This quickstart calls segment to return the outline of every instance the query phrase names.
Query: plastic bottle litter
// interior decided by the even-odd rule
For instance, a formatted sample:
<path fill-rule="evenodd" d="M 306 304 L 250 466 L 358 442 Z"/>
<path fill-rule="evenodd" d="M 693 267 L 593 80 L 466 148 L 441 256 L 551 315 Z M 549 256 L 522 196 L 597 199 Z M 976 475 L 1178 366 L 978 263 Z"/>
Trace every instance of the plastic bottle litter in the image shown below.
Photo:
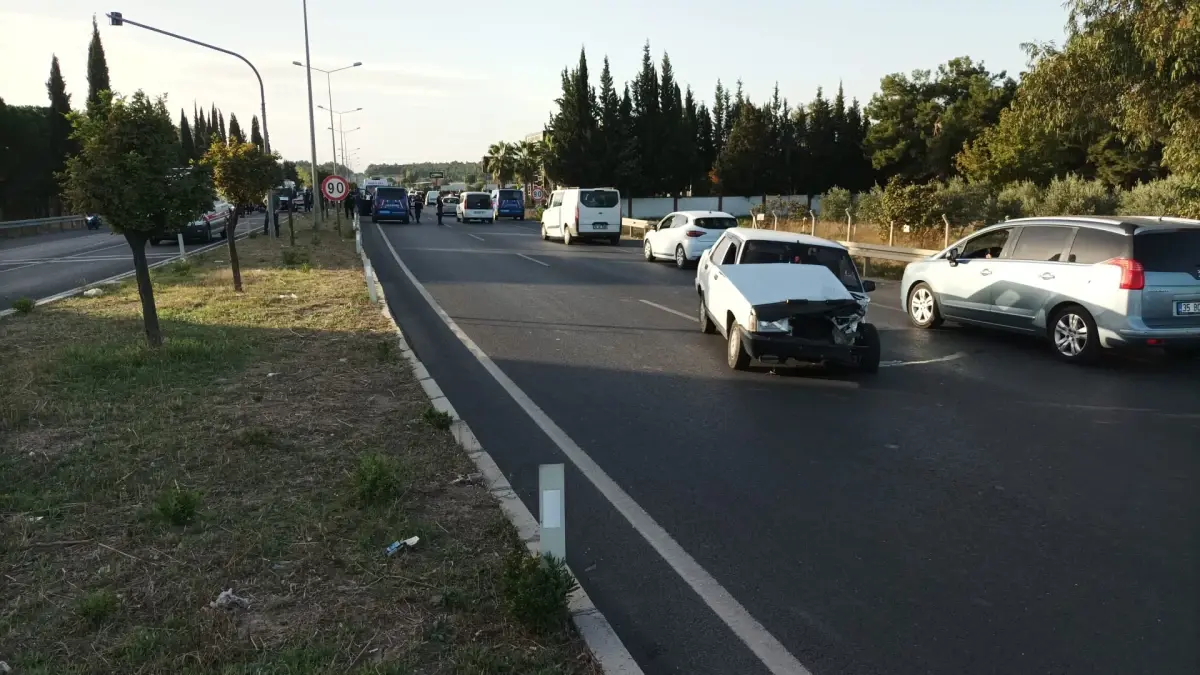
<path fill-rule="evenodd" d="M 415 547 L 419 541 L 419 537 L 414 536 L 402 541 L 396 541 L 387 547 L 385 551 L 386 555 L 390 557 L 402 549 L 411 548 Z"/>

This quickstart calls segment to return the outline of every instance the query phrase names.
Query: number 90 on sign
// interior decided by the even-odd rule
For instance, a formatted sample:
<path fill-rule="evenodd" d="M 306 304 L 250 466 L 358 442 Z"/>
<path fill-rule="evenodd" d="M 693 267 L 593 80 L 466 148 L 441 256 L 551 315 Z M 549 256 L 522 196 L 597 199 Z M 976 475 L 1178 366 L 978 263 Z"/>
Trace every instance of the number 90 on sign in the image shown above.
<path fill-rule="evenodd" d="M 348 184 L 345 179 L 339 176 L 328 176 L 322 183 L 321 189 L 324 196 L 331 201 L 341 201 L 346 198 L 348 191 Z"/>

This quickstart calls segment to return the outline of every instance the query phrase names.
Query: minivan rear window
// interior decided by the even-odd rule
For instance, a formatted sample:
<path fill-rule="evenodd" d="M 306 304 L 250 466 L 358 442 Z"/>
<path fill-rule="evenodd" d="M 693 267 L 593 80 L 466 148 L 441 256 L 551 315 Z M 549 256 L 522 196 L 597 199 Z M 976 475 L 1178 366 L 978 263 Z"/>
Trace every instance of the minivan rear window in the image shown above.
<path fill-rule="evenodd" d="M 582 205 L 589 208 L 611 208 L 617 206 L 619 199 L 619 193 L 613 190 L 581 190 L 579 198 Z"/>
<path fill-rule="evenodd" d="M 1068 262 L 1082 264 L 1094 264 L 1113 259 L 1127 256 L 1128 237 L 1119 233 L 1085 227 L 1079 229 L 1071 247 Z"/>
<path fill-rule="evenodd" d="M 499 199 L 504 200 L 519 200 L 523 197 L 521 191 L 507 189 L 505 190 L 499 190 Z"/>
<path fill-rule="evenodd" d="M 1134 258 L 1143 265 L 1147 272 L 1183 272 L 1194 274 L 1200 271 L 1200 229 L 1153 231 L 1140 233 L 1134 237 Z"/>
<path fill-rule="evenodd" d="M 408 192 L 404 188 L 384 187 L 378 187 L 375 192 L 375 198 L 379 200 L 396 200 L 404 198 Z"/>
<path fill-rule="evenodd" d="M 469 209 L 491 209 L 491 200 L 489 195 L 477 194 L 473 194 L 466 197 L 465 207 Z"/>

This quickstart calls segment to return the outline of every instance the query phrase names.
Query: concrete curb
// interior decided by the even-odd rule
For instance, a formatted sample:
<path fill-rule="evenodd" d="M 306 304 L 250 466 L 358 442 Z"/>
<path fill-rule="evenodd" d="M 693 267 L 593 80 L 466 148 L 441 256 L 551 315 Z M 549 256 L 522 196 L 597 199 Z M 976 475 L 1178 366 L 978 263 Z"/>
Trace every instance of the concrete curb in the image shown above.
<path fill-rule="evenodd" d="M 517 495 L 496 463 L 484 449 L 466 422 L 462 419 L 426 368 L 409 345 L 398 323 L 390 312 L 382 287 L 373 275 L 365 281 L 376 286 L 383 313 L 395 329 L 400 350 L 409 363 L 414 373 L 434 408 L 452 417 L 451 432 L 483 477 L 488 490 L 498 502 L 503 513 L 514 527 L 532 555 L 538 555 L 540 548 L 540 534 L 538 522 Z M 641 675 L 643 671 L 627 650 L 611 625 L 594 604 L 580 585 L 569 598 L 569 606 L 572 622 L 605 673 L 609 675 Z M 365 250 L 361 254 L 368 260 Z"/>

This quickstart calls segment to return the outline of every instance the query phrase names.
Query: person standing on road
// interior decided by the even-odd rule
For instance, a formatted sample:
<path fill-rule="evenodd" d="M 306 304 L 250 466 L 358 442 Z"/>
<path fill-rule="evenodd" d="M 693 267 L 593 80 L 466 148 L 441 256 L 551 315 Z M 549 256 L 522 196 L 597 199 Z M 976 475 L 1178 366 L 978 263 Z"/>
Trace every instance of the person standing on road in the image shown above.
<path fill-rule="evenodd" d="M 348 219 L 352 219 L 355 208 L 355 200 L 352 195 L 348 195 L 344 202 L 343 206 L 345 214 Z"/>
<path fill-rule="evenodd" d="M 423 198 L 419 196 L 410 195 L 410 203 L 417 223 L 421 223 L 421 215 Z"/>
<path fill-rule="evenodd" d="M 437 223 L 439 226 L 443 224 L 442 222 L 443 212 L 443 200 L 441 195 L 439 194 L 436 199 L 436 209 Z"/>

